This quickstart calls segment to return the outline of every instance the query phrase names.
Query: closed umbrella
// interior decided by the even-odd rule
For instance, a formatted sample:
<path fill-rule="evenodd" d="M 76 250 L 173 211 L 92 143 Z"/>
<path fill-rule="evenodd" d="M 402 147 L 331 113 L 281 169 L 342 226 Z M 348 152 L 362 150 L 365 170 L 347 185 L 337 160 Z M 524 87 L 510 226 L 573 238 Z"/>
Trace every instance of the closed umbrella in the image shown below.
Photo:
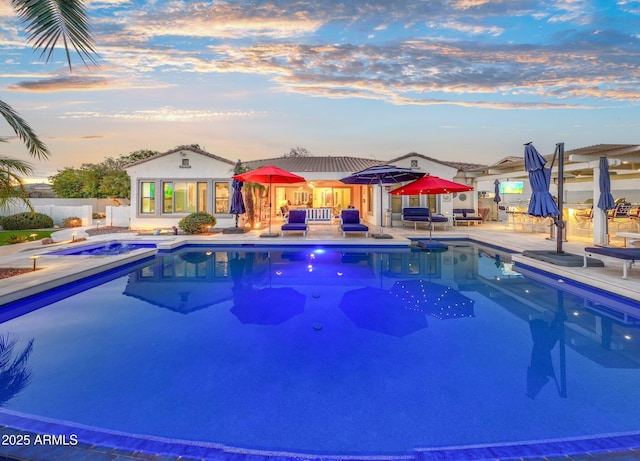
<path fill-rule="evenodd" d="M 549 191 L 551 174 L 551 169 L 545 167 L 547 161 L 535 148 L 531 143 L 525 145 L 524 161 L 525 163 L 525 168 L 528 172 L 532 193 L 528 209 L 528 214 L 539 217 L 552 217 L 555 219 L 559 217 L 559 211 L 558 206 Z"/>
<path fill-rule="evenodd" d="M 500 189 L 500 181 L 496 179 L 494 183 L 494 192 L 495 194 L 493 200 L 496 204 L 496 209 L 497 216 L 496 220 L 500 221 L 499 220 L 499 203 L 501 202 Z"/>
<path fill-rule="evenodd" d="M 376 165 L 366 169 L 345 178 L 340 179 L 341 182 L 348 184 L 373 185 L 376 184 L 380 185 L 380 207 L 381 229 L 380 234 L 373 234 L 373 238 L 391 238 L 391 236 L 383 234 L 384 224 L 382 203 L 383 195 L 382 184 L 396 184 L 410 181 L 423 177 L 424 173 L 405 168 L 401 168 L 391 165 Z"/>
<path fill-rule="evenodd" d="M 600 195 L 597 206 L 606 213 L 607 211 L 615 208 L 615 201 L 611 192 L 611 187 L 608 161 L 606 157 L 600 157 L 599 162 L 599 183 Z"/>
<path fill-rule="evenodd" d="M 393 190 L 389 194 L 396 195 L 418 195 L 425 194 L 429 195 L 434 194 L 444 194 L 462 192 L 473 190 L 472 186 L 451 181 L 436 176 L 426 175 L 411 183 Z M 430 220 L 430 239 L 431 241 L 432 231 L 432 223 Z M 429 217 L 431 220 L 431 212 Z"/>
<path fill-rule="evenodd" d="M 237 179 L 233 179 L 232 184 L 233 193 L 232 195 L 229 214 L 235 214 L 235 227 L 238 228 L 238 223 L 239 215 L 246 212 L 244 201 L 242 194 L 243 182 Z M 241 163 L 242 162 L 238 161 L 234 169 L 234 174 L 239 174 L 240 172 Z"/>
<path fill-rule="evenodd" d="M 252 182 L 256 183 L 269 184 L 269 217 L 268 234 L 261 234 L 261 237 L 276 237 L 280 234 L 271 232 L 272 198 L 271 187 L 272 183 L 291 183 L 306 182 L 305 178 L 274 166 L 269 165 L 240 174 L 234 175 L 232 178 L 244 182 Z"/>

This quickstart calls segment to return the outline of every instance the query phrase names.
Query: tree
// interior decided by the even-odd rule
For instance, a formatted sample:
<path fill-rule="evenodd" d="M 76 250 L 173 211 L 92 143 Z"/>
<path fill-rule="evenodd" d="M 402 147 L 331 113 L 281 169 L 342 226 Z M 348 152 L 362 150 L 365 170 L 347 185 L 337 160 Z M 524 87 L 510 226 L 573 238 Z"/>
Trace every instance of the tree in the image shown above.
<path fill-rule="evenodd" d="M 35 51 L 40 51 L 46 62 L 50 60 L 60 40 L 63 44 L 69 68 L 72 69 L 70 47 L 77 53 L 85 65 L 89 62 L 96 64 L 93 39 L 89 28 L 88 19 L 82 0 L 54 0 L 44 1 L 22 0 L 12 0 L 11 5 L 24 25 L 28 42 Z M 0 205 L 17 199 L 23 201 L 29 205 L 22 181 L 17 174 L 30 175 L 32 170 L 29 164 L 7 158 L 0 158 L 0 167 L 3 171 L 0 175 Z M 0 99 L 0 114 L 19 138 L 25 145 L 30 155 L 39 159 L 47 159 L 50 154 L 46 146 L 31 127 L 9 104 Z M 0 138 L 0 142 L 6 142 L 6 138 Z"/>
<path fill-rule="evenodd" d="M 312 156 L 311 152 L 305 148 L 301 147 L 296 147 L 290 149 L 289 153 L 286 153 L 281 156 L 283 157 L 308 157 Z"/>
<path fill-rule="evenodd" d="M 99 164 L 86 163 L 77 168 L 67 167 L 62 170 L 58 170 L 57 174 L 49 177 L 53 189 L 58 197 L 65 198 L 130 198 L 131 193 L 130 178 L 124 169 L 126 165 L 158 154 L 160 152 L 148 150 L 140 150 L 115 158 L 109 157 Z"/>

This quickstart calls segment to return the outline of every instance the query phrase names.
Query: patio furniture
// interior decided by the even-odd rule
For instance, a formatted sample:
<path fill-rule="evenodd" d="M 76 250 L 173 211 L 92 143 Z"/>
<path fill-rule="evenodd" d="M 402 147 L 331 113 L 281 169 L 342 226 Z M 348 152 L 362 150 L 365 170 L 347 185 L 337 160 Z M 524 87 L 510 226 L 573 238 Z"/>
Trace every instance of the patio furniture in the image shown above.
<path fill-rule="evenodd" d="M 616 232 L 615 237 L 624 239 L 624 247 L 635 247 L 636 243 L 640 242 L 640 233 L 634 232 Z"/>
<path fill-rule="evenodd" d="M 359 210 L 355 209 L 348 209 L 346 210 L 342 210 L 340 220 L 340 228 L 343 234 L 343 237 L 346 237 L 346 232 L 364 232 L 367 238 L 369 229 L 367 225 L 362 224 L 360 219 Z"/>
<path fill-rule="evenodd" d="M 431 214 L 429 207 L 407 207 L 402 209 L 402 224 L 409 223 L 414 225 L 414 230 L 417 230 L 417 223 L 424 223 L 433 225 L 438 224 L 442 224 L 447 225 L 449 221 L 447 217 L 435 214 Z"/>
<path fill-rule="evenodd" d="M 284 232 L 302 232 L 304 236 L 306 236 L 307 228 L 307 215 L 306 210 L 290 210 L 288 217 L 288 222 L 281 227 L 281 235 L 284 236 Z"/>
<path fill-rule="evenodd" d="M 623 260 L 623 279 L 627 279 L 628 269 L 638 260 L 640 260 L 640 248 L 622 248 L 600 247 L 585 247 L 584 262 L 583 267 L 587 267 L 587 256 L 600 255 L 614 259 L 619 259 Z"/>
<path fill-rule="evenodd" d="M 615 208 L 609 211 L 608 218 L 609 222 L 616 224 L 616 231 L 620 231 L 620 226 L 626 224 L 635 224 L 633 220 L 631 219 L 630 214 L 632 206 L 630 203 L 620 202 L 616 204 Z"/>
<path fill-rule="evenodd" d="M 483 218 L 472 208 L 456 208 L 458 209 L 453 209 L 454 225 L 463 224 L 469 225 L 474 224 L 480 224 L 483 222 Z"/>

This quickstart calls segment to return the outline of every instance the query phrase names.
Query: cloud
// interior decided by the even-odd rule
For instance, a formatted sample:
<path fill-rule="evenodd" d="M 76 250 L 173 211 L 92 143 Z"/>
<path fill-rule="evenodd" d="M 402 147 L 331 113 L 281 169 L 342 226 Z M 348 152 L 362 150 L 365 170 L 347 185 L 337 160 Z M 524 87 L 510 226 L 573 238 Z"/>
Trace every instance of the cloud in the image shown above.
<path fill-rule="evenodd" d="M 59 117 L 63 119 L 116 119 L 136 121 L 162 121 L 175 122 L 198 121 L 225 120 L 244 118 L 252 118 L 264 116 L 264 113 L 255 111 L 225 110 L 216 111 L 206 110 L 194 110 L 182 109 L 167 106 L 157 109 L 141 110 L 107 113 L 95 111 L 80 111 L 68 112 Z"/>
<path fill-rule="evenodd" d="M 48 92 L 59 91 L 84 91 L 97 88 L 104 89 L 107 87 L 107 79 L 102 77 L 78 76 L 65 76 L 31 81 L 22 81 L 8 87 L 9 90 L 14 91 Z"/>

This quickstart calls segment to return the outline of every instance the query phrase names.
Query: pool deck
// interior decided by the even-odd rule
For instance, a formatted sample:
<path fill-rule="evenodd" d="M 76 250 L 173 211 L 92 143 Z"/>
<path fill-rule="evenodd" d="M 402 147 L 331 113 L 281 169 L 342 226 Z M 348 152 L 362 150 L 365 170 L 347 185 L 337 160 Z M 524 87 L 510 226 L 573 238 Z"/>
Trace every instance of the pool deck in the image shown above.
<path fill-rule="evenodd" d="M 157 242 L 159 248 L 169 249 L 187 243 L 231 245 L 351 245 L 368 246 L 409 245 L 412 239 L 421 238 L 429 239 L 426 229 L 398 228 L 385 228 L 385 233 L 392 235 L 393 239 L 375 239 L 357 235 L 342 236 L 336 225 L 318 224 L 311 225 L 306 237 L 289 233 L 277 238 L 260 238 L 260 231 L 253 231 L 243 234 L 214 234 L 203 236 L 178 235 L 140 236 L 134 233 L 107 234 L 91 237 L 85 242 L 70 243 L 72 230 L 64 229 L 53 235 L 57 244 L 44 246 L 37 242 L 0 248 L 0 267 L 32 268 L 34 263 L 30 256 L 38 255 L 35 271 L 0 280 L 0 305 L 104 271 L 153 256 L 155 250 L 141 249 L 117 256 L 62 256 L 45 254 L 56 249 L 114 240 L 140 240 Z M 628 279 L 622 279 L 622 261 L 605 260 L 605 267 L 567 267 L 550 264 L 520 255 L 523 250 L 556 250 L 556 241 L 549 239 L 548 233 L 534 233 L 506 229 L 503 222 L 487 222 L 477 226 L 452 227 L 433 231 L 433 239 L 470 239 L 479 243 L 511 251 L 516 270 L 522 264 L 557 275 L 559 279 L 570 279 L 635 300 L 640 301 L 640 268 L 631 267 Z M 461 447 L 449 449 L 416 450 L 416 456 L 400 457 L 352 457 L 335 459 L 375 459 L 379 460 L 410 459 L 419 461 L 442 460 L 563 460 L 567 461 L 590 460 L 640 460 L 640 432 L 622 438 L 610 437 L 599 439 L 485 447 Z M 34 446 L 9 446 L 0 444 L 0 460 L 153 460 L 161 461 L 206 459 L 246 461 L 322 460 L 327 461 L 334 459 L 330 456 L 300 455 L 252 452 L 211 447 L 203 451 L 176 448 L 167 452 L 157 448 L 166 442 L 138 441 L 139 448 L 115 448 L 108 436 L 105 443 L 85 443 L 80 440 L 76 446 L 60 446 L 44 451 Z M 0 417 L 0 434 L 31 434 L 32 441 L 47 425 L 30 428 L 6 415 Z M 565 252 L 583 256 L 585 247 L 593 246 L 592 239 L 585 237 L 572 237 L 562 245 Z M 554 443 L 562 445 L 571 444 L 570 455 L 552 456 L 549 451 L 539 447 L 552 448 Z M 78 238 L 85 236 L 82 229 L 74 229 Z M 624 241 L 613 239 L 612 244 L 622 246 Z"/>

